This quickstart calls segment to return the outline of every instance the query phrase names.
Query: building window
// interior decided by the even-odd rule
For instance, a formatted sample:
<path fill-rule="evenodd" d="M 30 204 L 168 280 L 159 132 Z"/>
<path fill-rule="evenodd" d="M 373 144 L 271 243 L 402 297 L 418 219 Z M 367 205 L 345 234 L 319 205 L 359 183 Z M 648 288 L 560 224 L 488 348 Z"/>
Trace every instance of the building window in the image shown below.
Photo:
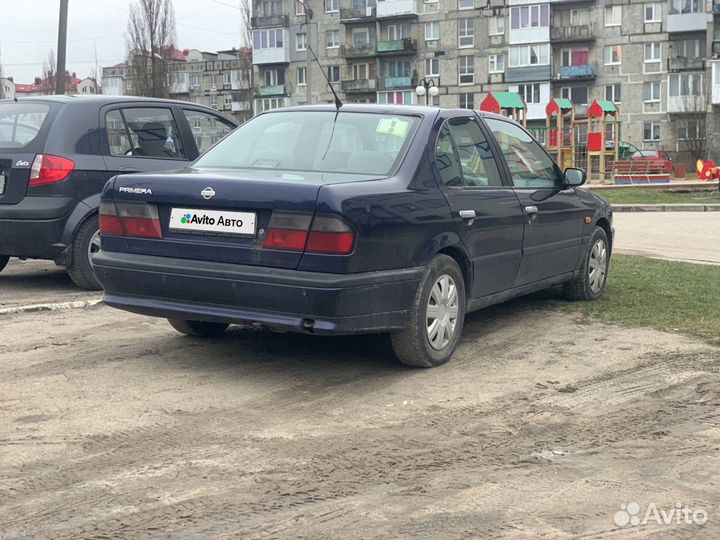
<path fill-rule="evenodd" d="M 201 75 L 198 73 L 193 73 L 191 78 L 192 80 L 192 86 L 195 87 L 199 87 L 201 84 Z"/>
<path fill-rule="evenodd" d="M 392 24 L 387 27 L 386 32 L 388 41 L 394 41 L 402 39 L 411 37 L 411 24 Z"/>
<path fill-rule="evenodd" d="M 305 14 L 305 7 L 304 3 L 296 1 L 294 1 L 296 10 L 295 13 L 298 16 L 304 16 Z"/>
<path fill-rule="evenodd" d="M 474 46 L 474 19 L 469 18 L 458 19 L 458 44 L 459 48 L 466 48 Z"/>
<path fill-rule="evenodd" d="M 660 141 L 660 122 L 645 122 L 643 125 L 643 140 L 647 142 L 656 141 Z"/>
<path fill-rule="evenodd" d="M 605 46 L 604 53 L 604 61 L 605 65 L 617 65 L 621 64 L 622 58 L 622 47 L 619 45 L 612 45 L 608 46 Z"/>
<path fill-rule="evenodd" d="M 340 81 L 340 66 L 328 66 L 327 71 L 328 79 L 330 83 L 336 83 Z"/>
<path fill-rule="evenodd" d="M 605 85 L 605 100 L 610 101 L 616 104 L 621 104 L 621 83 L 614 83 L 616 84 Z"/>
<path fill-rule="evenodd" d="M 253 45 L 255 49 L 282 48 L 284 47 L 283 29 L 272 29 L 270 30 L 257 30 L 253 32 Z"/>
<path fill-rule="evenodd" d="M 325 12 L 327 13 L 338 12 L 339 10 L 339 0 L 325 0 Z"/>
<path fill-rule="evenodd" d="M 669 15 L 674 15 L 696 13 L 703 12 L 705 8 L 703 0 L 674 0 L 669 3 Z"/>
<path fill-rule="evenodd" d="M 232 81 L 232 76 L 231 72 L 225 72 L 223 75 L 223 84 L 226 85 L 230 85 Z"/>
<path fill-rule="evenodd" d="M 683 73 L 679 74 L 671 74 L 669 77 L 669 97 L 700 96 L 703 94 L 702 81 L 703 76 L 699 73 Z"/>
<path fill-rule="evenodd" d="M 331 48 L 338 48 L 340 44 L 339 41 L 339 30 L 327 30 L 326 33 L 326 48 L 330 49 Z"/>
<path fill-rule="evenodd" d="M 549 65 L 550 53 L 549 44 L 544 44 L 540 44 L 511 47 L 509 50 L 509 67 L 522 67 L 536 65 Z"/>
<path fill-rule="evenodd" d="M 644 44 L 644 63 L 656 63 L 661 62 L 661 44 L 658 42 L 650 42 Z"/>
<path fill-rule="evenodd" d="M 505 30 L 505 20 L 503 16 L 496 16 L 489 19 L 489 35 L 503 35 Z"/>
<path fill-rule="evenodd" d="M 296 51 L 305 51 L 307 47 L 306 38 L 306 33 L 297 33 L 296 36 Z"/>
<path fill-rule="evenodd" d="M 614 5 L 610 6 L 605 6 L 605 26 L 622 26 L 622 6 L 618 5 Z"/>
<path fill-rule="evenodd" d="M 369 72 L 368 65 L 369 64 L 364 63 L 360 64 L 355 64 L 351 66 L 352 76 L 352 80 L 364 80 L 369 78 L 368 76 Z"/>
<path fill-rule="evenodd" d="M 425 60 L 425 75 L 428 77 L 439 77 L 440 75 L 439 58 L 431 58 Z"/>
<path fill-rule="evenodd" d="M 470 109 L 474 109 L 474 94 L 470 93 L 463 93 L 459 95 L 459 108 Z"/>
<path fill-rule="evenodd" d="M 439 40 L 439 22 L 425 22 L 425 40 L 428 41 Z"/>
<path fill-rule="evenodd" d="M 264 86 L 272 86 L 281 85 L 285 83 L 285 74 L 284 69 L 267 69 L 269 70 L 264 70 L 263 75 Z"/>
<path fill-rule="evenodd" d="M 652 3 L 650 4 L 646 4 L 644 10 L 644 19 L 645 23 L 654 23 L 661 22 L 662 18 L 662 3 Z"/>
<path fill-rule="evenodd" d="M 589 49 L 563 49 L 561 52 L 561 67 L 578 66 L 585 66 L 589 64 Z"/>
<path fill-rule="evenodd" d="M 650 82 L 645 82 L 643 88 L 644 102 L 648 103 L 653 102 L 659 102 L 661 98 L 660 97 L 661 84 L 660 81 L 652 81 Z"/>
<path fill-rule="evenodd" d="M 588 93 L 589 95 L 588 87 L 584 86 L 579 86 L 577 87 L 569 87 L 561 88 L 561 97 L 568 99 L 577 105 L 588 105 Z"/>
<path fill-rule="evenodd" d="M 512 7 L 510 11 L 511 27 L 514 30 L 549 26 L 549 4 Z"/>
<path fill-rule="evenodd" d="M 520 95 L 527 104 L 536 103 L 534 104 L 540 103 L 540 83 L 532 83 L 530 84 L 522 84 L 518 85 L 517 93 Z"/>
<path fill-rule="evenodd" d="M 458 0 L 458 9 L 461 10 L 473 9 L 474 7 L 474 0 Z"/>
<path fill-rule="evenodd" d="M 504 56 L 501 52 L 500 54 L 493 54 L 488 56 L 489 64 L 489 73 L 500 73 L 504 72 Z"/>
<path fill-rule="evenodd" d="M 370 41 L 370 32 L 368 28 L 361 28 L 357 29 L 352 29 L 352 42 L 353 46 L 358 47 L 362 47 L 368 45 Z"/>
<path fill-rule="evenodd" d="M 462 85 L 470 84 L 474 84 L 474 56 L 458 56 L 458 62 L 459 84 Z"/>
<path fill-rule="evenodd" d="M 305 67 L 299 67 L 297 71 L 297 85 L 300 86 L 305 86 L 307 83 L 307 68 Z"/>
<path fill-rule="evenodd" d="M 385 104 L 413 104 L 415 99 L 415 94 L 414 90 L 409 90 L 407 91 L 398 91 L 378 92 L 378 103 Z"/>
<path fill-rule="evenodd" d="M 224 97 L 224 104 L 226 108 L 230 108 L 232 104 L 232 95 L 230 94 L 225 94 Z"/>
<path fill-rule="evenodd" d="M 259 99 L 255 100 L 255 104 L 256 114 L 262 112 L 274 109 L 285 107 L 285 98 L 279 97 L 281 98 L 269 98 Z"/>
<path fill-rule="evenodd" d="M 392 78 L 411 78 L 414 70 L 414 64 L 409 60 L 389 60 L 381 63 L 380 69 L 383 77 Z"/>
<path fill-rule="evenodd" d="M 696 140 L 705 138 L 705 125 L 703 120 L 691 120 L 680 120 L 677 125 L 677 140 Z"/>
<path fill-rule="evenodd" d="M 694 39 L 687 39 L 672 41 L 671 44 L 675 57 L 700 58 L 704 58 L 706 55 L 706 44 L 705 39 L 692 38 Z"/>

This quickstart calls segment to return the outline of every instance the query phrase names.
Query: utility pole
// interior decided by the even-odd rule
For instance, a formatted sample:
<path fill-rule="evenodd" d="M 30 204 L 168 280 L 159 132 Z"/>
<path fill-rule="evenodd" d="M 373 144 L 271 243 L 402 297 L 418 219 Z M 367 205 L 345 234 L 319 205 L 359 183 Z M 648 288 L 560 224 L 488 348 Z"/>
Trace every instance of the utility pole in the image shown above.
<path fill-rule="evenodd" d="M 66 58 L 67 40 L 68 0 L 60 0 L 60 10 L 59 21 L 56 72 L 55 76 L 56 82 L 55 94 L 59 95 L 63 95 L 65 91 Z"/>
<path fill-rule="evenodd" d="M 306 104 L 312 104 L 311 71 L 313 65 L 311 53 L 312 41 L 312 26 L 313 12 L 309 5 L 309 0 L 304 0 L 303 3 L 305 11 L 306 47 L 306 81 L 305 79 L 306 87 Z"/>

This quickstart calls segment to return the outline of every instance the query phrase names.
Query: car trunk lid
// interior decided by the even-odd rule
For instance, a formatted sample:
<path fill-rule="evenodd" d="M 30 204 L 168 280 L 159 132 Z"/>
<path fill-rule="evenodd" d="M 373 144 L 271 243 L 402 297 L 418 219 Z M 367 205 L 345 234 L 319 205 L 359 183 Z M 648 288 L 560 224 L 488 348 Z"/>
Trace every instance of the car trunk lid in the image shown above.
<path fill-rule="evenodd" d="M 0 151 L 0 204 L 16 204 L 23 200 L 27 192 L 30 174 L 30 168 L 36 154 L 15 153 L 9 154 Z"/>

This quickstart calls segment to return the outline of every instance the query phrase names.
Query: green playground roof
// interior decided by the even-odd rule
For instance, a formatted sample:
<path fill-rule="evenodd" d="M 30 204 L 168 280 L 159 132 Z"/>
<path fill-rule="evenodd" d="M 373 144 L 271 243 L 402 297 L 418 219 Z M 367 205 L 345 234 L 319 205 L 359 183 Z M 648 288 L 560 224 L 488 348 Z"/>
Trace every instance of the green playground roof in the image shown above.
<path fill-rule="evenodd" d="M 617 109 L 613 102 L 604 100 L 598 100 L 599 105 L 603 111 L 609 113 L 613 113 L 617 112 Z"/>
<path fill-rule="evenodd" d="M 496 99 L 501 108 L 506 109 L 525 109 L 526 106 L 519 94 L 511 92 L 492 92 L 492 96 Z"/>
<path fill-rule="evenodd" d="M 569 99 L 565 98 L 555 98 L 555 101 L 560 109 L 570 109 L 574 108 L 572 103 Z"/>

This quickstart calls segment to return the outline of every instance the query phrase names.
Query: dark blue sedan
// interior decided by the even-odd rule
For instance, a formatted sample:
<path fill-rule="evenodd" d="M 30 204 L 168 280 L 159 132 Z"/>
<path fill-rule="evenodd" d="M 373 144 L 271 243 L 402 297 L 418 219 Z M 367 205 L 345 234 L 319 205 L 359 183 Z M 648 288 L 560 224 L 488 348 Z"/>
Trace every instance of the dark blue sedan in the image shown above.
<path fill-rule="evenodd" d="M 605 201 L 581 187 L 586 175 L 579 169 L 562 170 L 521 126 L 503 117 L 473 111 L 404 106 L 346 105 L 337 110 L 331 105 L 284 109 L 261 114 L 224 139 L 184 171 L 114 177 L 104 188 L 100 211 L 102 248 L 92 261 L 108 305 L 142 314 L 167 318 L 175 329 L 192 336 L 220 335 L 230 324 L 252 324 L 278 330 L 322 334 L 389 333 L 399 361 L 411 366 L 432 367 L 447 362 L 460 341 L 465 313 L 561 283 L 571 300 L 594 300 L 603 294 L 608 272 L 613 232 L 611 208 Z"/>

